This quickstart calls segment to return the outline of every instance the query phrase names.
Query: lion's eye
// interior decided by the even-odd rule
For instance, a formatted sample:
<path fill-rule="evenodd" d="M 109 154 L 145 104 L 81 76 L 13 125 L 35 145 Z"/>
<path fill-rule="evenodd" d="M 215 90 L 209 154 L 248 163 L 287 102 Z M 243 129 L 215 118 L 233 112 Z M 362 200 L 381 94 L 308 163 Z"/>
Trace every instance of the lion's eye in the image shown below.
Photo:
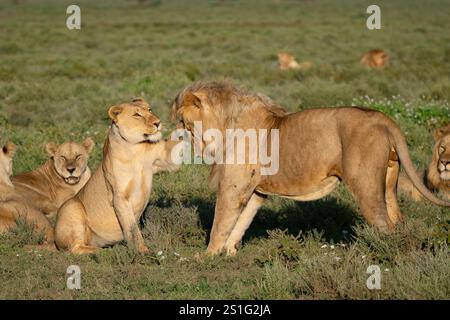
<path fill-rule="evenodd" d="M 143 116 L 141 114 L 137 113 L 136 112 L 133 116 L 137 118 L 141 118 Z"/>
<path fill-rule="evenodd" d="M 64 156 L 60 156 L 60 160 L 65 161 L 66 161 L 66 158 Z"/>
<path fill-rule="evenodd" d="M 76 158 L 77 161 L 81 159 L 82 155 L 77 155 Z"/>
<path fill-rule="evenodd" d="M 439 153 L 443 153 L 445 150 L 444 146 L 442 146 L 444 145 L 440 146 L 439 151 Z"/>

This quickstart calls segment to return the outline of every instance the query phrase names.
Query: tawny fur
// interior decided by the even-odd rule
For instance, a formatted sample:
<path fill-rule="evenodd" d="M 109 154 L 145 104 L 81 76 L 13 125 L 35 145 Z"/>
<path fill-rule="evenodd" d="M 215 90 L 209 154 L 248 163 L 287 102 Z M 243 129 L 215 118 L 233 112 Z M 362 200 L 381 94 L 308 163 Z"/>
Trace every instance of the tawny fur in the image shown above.
<path fill-rule="evenodd" d="M 306 70 L 312 67 L 312 63 L 308 61 L 303 62 L 301 63 L 297 62 L 294 56 L 288 53 L 283 52 L 279 52 L 277 56 L 278 56 L 278 66 L 280 70 L 287 70 L 291 69 L 298 70 Z"/>
<path fill-rule="evenodd" d="M 387 66 L 389 62 L 389 56 L 387 52 L 381 49 L 374 49 L 369 51 L 362 56 L 360 60 L 360 64 L 365 66 L 369 68 L 383 68 Z"/>
<path fill-rule="evenodd" d="M 147 204 L 151 193 L 153 172 L 160 170 L 173 170 L 180 167 L 171 162 L 171 151 L 176 142 L 160 141 L 161 135 L 160 131 L 161 127 L 159 118 L 151 112 L 148 104 L 140 98 L 128 104 L 122 104 L 111 107 L 108 113 L 113 122 L 104 146 L 103 161 L 88 182 L 75 197 L 65 203 L 58 212 L 55 233 L 55 241 L 59 250 L 68 250 L 77 254 L 81 254 L 94 252 L 100 248 L 112 245 L 125 239 L 131 248 L 141 253 L 147 253 L 148 249 L 138 227 L 139 220 Z"/>
<path fill-rule="evenodd" d="M 19 219 L 21 219 L 26 223 L 33 227 L 35 231 L 43 234 L 45 242 L 52 243 L 54 238 L 53 235 L 53 230 L 47 218 L 39 211 L 28 203 L 21 195 L 17 193 L 10 179 L 12 172 L 12 165 L 15 148 L 14 144 L 8 142 L 0 151 L 0 234 L 8 231 L 16 226 Z"/>
<path fill-rule="evenodd" d="M 419 175 L 423 178 L 424 182 L 430 190 L 441 195 L 448 200 L 450 200 L 450 123 L 446 126 L 435 130 L 434 137 L 434 144 L 430 163 L 426 171 L 419 171 Z M 416 189 L 409 178 L 403 173 L 401 173 L 399 179 L 399 183 L 398 187 L 400 192 L 405 194 L 416 201 L 422 201 L 424 196 Z"/>
<path fill-rule="evenodd" d="M 450 204 L 435 197 L 423 184 L 416 174 L 409 155 L 405 138 L 398 125 L 382 113 L 364 108 L 350 107 L 312 109 L 290 114 L 263 95 L 250 93 L 223 82 L 199 82 L 185 88 L 177 96 L 172 106 L 172 117 L 181 119 L 181 124 L 195 136 L 193 121 L 202 121 L 203 131 L 213 127 L 223 132 L 227 129 L 278 129 L 280 134 L 279 147 L 279 170 L 276 174 L 263 176 L 260 164 L 241 164 L 213 165 L 208 183 L 217 190 L 217 197 L 214 220 L 207 252 L 214 255 L 224 251 L 231 255 L 236 254 L 236 247 L 267 195 L 275 195 L 298 200 L 311 200 L 318 199 L 330 193 L 339 181 L 343 181 L 355 197 L 366 220 L 381 231 L 390 232 L 401 218 L 396 196 L 396 186 L 401 162 L 413 182 L 428 199 L 439 205 L 450 206 Z"/>
<path fill-rule="evenodd" d="M 88 138 L 81 144 L 73 142 L 69 142 L 58 145 L 51 143 L 47 144 L 46 148 L 51 158 L 40 167 L 35 170 L 17 175 L 11 178 L 17 192 L 23 196 L 31 204 L 48 216 L 53 216 L 62 205 L 66 201 L 76 195 L 89 179 L 91 175 L 91 171 L 87 165 L 90 153 L 94 147 L 94 143 L 92 139 Z"/>

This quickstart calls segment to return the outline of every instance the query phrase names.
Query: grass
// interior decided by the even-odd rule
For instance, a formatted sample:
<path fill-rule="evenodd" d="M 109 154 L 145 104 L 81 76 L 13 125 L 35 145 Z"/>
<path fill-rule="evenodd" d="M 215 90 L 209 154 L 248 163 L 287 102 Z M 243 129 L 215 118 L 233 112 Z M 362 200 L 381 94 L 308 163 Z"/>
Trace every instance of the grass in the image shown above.
<path fill-rule="evenodd" d="M 82 30 L 70 31 L 65 28 L 66 8 L 72 2 L 63 0 L 15 1 L 0 2 L 0 122 L 2 140 L 10 138 L 19 146 L 13 169 L 17 172 L 37 168 L 46 158 L 43 147 L 47 141 L 61 142 L 91 136 L 98 143 L 89 165 L 96 167 L 101 159 L 101 148 L 108 126 L 106 107 L 138 95 L 148 99 L 165 124 L 166 135 L 173 126 L 169 121 L 169 102 L 179 89 L 195 80 L 225 78 L 270 96 L 292 112 L 313 107 L 357 104 L 379 109 L 395 119 L 406 133 L 412 157 L 418 166 L 424 167 L 429 160 L 433 129 L 450 120 L 450 64 L 449 3 L 443 0 L 423 2 L 417 0 L 377 1 L 382 11 L 382 30 L 370 31 L 365 28 L 367 1 L 349 0 L 338 4 L 334 1 L 243 0 L 141 1 L 112 0 L 97 2 L 81 0 Z M 247 234 L 236 258 L 221 257 L 201 262 L 194 260 L 194 254 L 205 250 L 213 216 L 215 195 L 206 188 L 207 167 L 188 165 L 173 174 L 162 173 L 156 177 L 150 203 L 145 213 L 143 233 L 152 255 L 136 256 L 121 245 L 102 250 L 98 255 L 79 257 L 34 246 L 42 240 L 21 223 L 15 232 L 0 237 L 0 298 L 7 299 L 302 299 L 446 299 L 450 298 L 449 211 L 427 203 L 415 203 L 400 197 L 401 207 L 406 219 L 391 236 L 379 235 L 364 223 L 349 192 L 343 186 L 324 199 L 309 204 L 274 198 L 261 210 Z M 391 54 L 391 65 L 385 70 L 365 70 L 357 64 L 362 52 L 376 47 L 385 48 Z M 281 72 L 276 69 L 276 52 L 283 49 L 315 65 L 306 72 Z M 366 268 L 372 264 L 378 264 L 382 271 L 382 290 L 368 290 Z M 66 268 L 71 265 L 80 265 L 82 290 L 68 290 Z"/>

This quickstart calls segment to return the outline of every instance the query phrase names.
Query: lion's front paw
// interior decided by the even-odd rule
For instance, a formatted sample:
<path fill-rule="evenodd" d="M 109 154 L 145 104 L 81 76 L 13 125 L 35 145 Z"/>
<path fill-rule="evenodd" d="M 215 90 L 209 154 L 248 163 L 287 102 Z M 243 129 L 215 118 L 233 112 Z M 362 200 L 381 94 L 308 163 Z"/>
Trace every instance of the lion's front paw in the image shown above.
<path fill-rule="evenodd" d="M 142 255 L 148 254 L 150 253 L 150 249 L 145 245 L 141 245 L 137 247 L 137 252 L 140 254 L 144 254 Z"/>
<path fill-rule="evenodd" d="M 206 255 L 212 256 L 216 256 L 221 254 L 223 250 L 223 247 L 218 247 L 209 245 L 206 251 Z"/>
<path fill-rule="evenodd" d="M 225 248 L 226 252 L 226 255 L 232 257 L 236 256 L 237 252 L 237 249 L 233 246 L 231 247 L 227 247 Z"/>

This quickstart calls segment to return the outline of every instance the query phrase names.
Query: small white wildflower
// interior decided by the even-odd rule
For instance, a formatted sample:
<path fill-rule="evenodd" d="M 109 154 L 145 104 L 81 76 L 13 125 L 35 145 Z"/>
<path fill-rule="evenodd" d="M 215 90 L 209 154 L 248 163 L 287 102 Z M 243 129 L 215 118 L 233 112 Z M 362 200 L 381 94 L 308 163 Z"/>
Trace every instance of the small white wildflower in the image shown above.
<path fill-rule="evenodd" d="M 174 252 L 174 255 L 178 257 L 181 255 L 176 252 Z"/>
<path fill-rule="evenodd" d="M 335 249 L 335 246 L 333 245 L 330 246 L 331 249 Z"/>
<path fill-rule="evenodd" d="M 325 244 L 321 246 L 321 248 L 325 248 L 329 247 Z"/>
<path fill-rule="evenodd" d="M 158 251 L 157 254 L 159 256 L 161 256 L 163 253 L 163 251 Z"/>
<path fill-rule="evenodd" d="M 179 260 L 179 262 L 183 262 L 188 261 L 188 259 L 183 257 L 182 256 Z"/>
<path fill-rule="evenodd" d="M 387 268 L 383 271 L 388 272 L 389 272 L 389 269 Z"/>
<path fill-rule="evenodd" d="M 160 259 L 163 260 L 165 259 L 165 256 L 161 256 Z"/>
<path fill-rule="evenodd" d="M 362 255 L 362 259 L 365 259 L 366 257 L 366 255 Z"/>
<path fill-rule="evenodd" d="M 337 256 L 333 258 L 337 261 L 340 261 L 341 259 L 341 258 Z"/>
<path fill-rule="evenodd" d="M 19 257 L 21 255 L 17 254 L 16 253 L 16 257 Z"/>

